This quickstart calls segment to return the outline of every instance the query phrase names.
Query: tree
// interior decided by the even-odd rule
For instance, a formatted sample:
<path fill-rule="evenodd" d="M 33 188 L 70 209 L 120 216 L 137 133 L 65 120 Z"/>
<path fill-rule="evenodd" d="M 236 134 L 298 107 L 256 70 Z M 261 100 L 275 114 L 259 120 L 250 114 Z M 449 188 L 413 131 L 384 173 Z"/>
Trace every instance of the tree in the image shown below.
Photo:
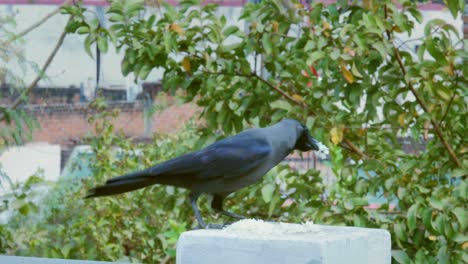
<path fill-rule="evenodd" d="M 40 80 L 45 78 L 45 73 L 57 53 L 63 42 L 67 32 L 63 31 L 59 37 L 57 43 L 44 63 L 40 68 L 35 62 L 27 61 L 21 49 L 22 38 L 30 32 L 42 25 L 50 18 L 59 13 L 62 7 L 70 4 L 73 0 L 67 0 L 60 6 L 21 32 L 17 33 L 14 32 L 16 24 L 14 15 L 7 14 L 0 16 L 0 34 L 6 39 L 0 41 L 0 59 L 3 63 L 0 67 L 0 86 L 2 89 L 2 97 L 7 89 L 9 93 L 16 95 L 16 98 L 10 103 L 0 105 L 0 120 L 1 124 L 0 133 L 0 146 L 4 146 L 12 144 L 21 144 L 23 141 L 31 136 L 33 130 L 39 126 L 36 120 L 26 110 L 19 107 L 23 103 L 27 102 L 29 93 L 34 89 Z M 13 69 L 15 64 L 23 70 L 29 67 L 38 68 L 36 77 L 30 84 L 26 85 Z"/>
<path fill-rule="evenodd" d="M 329 145 L 331 152 L 331 166 L 337 178 L 337 184 L 329 189 L 327 197 L 311 194 L 306 185 L 319 186 L 315 180 L 294 182 L 300 189 L 291 196 L 296 202 L 288 209 L 291 213 L 289 220 L 308 218 L 320 223 L 324 223 L 386 228 L 391 232 L 395 260 L 400 263 L 459 263 L 468 261 L 466 246 L 468 186 L 467 182 L 466 97 L 467 91 L 466 40 L 462 40 L 453 26 L 437 19 L 428 22 L 416 56 L 394 44 L 397 33 L 412 34 L 415 24 L 423 21 L 415 3 L 402 0 L 399 8 L 391 1 L 364 1 L 360 4 L 343 1 L 328 5 L 323 4 L 284 6 L 279 1 L 265 1 L 256 5 L 245 5 L 240 19 L 246 23 L 247 30 L 228 24 L 225 17 L 216 16 L 217 5 L 202 5 L 197 1 L 181 1 L 178 9 L 162 1 L 154 1 L 151 14 L 143 19 L 140 14 L 145 8 L 143 0 L 128 1 L 114 0 L 107 12 L 112 25 L 108 28 L 101 27 L 96 19 L 85 15 L 86 9 L 74 6 L 64 7 L 63 12 L 74 15 L 67 27 L 68 31 L 86 35 L 85 47 L 89 54 L 94 43 L 105 53 L 110 41 L 123 53 L 122 72 L 144 80 L 154 68 L 164 69 L 163 86 L 168 90 L 180 89 L 186 92 L 186 100 L 195 102 L 202 107 L 202 115 L 207 121 L 207 131 L 221 130 L 228 135 L 253 125 L 265 126 L 287 116 L 303 120 L 317 138 Z M 464 1 L 447 0 L 452 16 L 457 16 L 464 8 Z M 385 202 L 377 209 L 368 209 L 369 196 L 379 196 Z M 404 150 L 403 139 L 422 145 L 411 152 Z M 273 198 L 267 190 L 270 213 L 274 212 L 280 198 Z"/>

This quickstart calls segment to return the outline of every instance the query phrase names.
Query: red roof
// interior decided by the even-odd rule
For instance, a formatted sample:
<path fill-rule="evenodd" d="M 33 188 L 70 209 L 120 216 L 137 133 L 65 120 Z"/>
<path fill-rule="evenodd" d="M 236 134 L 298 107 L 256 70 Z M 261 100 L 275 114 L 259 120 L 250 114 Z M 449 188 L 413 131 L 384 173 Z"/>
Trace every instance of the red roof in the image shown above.
<path fill-rule="evenodd" d="M 21 5 L 27 4 L 28 5 L 59 5 L 66 1 L 64 0 L 0 0 L 0 4 Z M 205 0 L 204 3 L 216 3 L 222 5 L 220 6 L 239 7 L 245 5 L 249 0 Z M 444 4 L 434 3 L 427 3 L 423 4 L 418 4 L 420 10 L 426 10 L 424 11 L 435 10 L 441 10 L 445 8 Z M 83 0 L 84 5 L 99 6 L 109 5 L 109 3 L 105 0 Z M 315 2 L 322 2 L 326 4 L 336 3 L 336 0 L 319 0 Z M 167 1 L 173 5 L 177 5 L 180 1 L 176 0 L 169 0 Z M 306 0 L 300 0 L 301 3 L 306 4 Z"/>

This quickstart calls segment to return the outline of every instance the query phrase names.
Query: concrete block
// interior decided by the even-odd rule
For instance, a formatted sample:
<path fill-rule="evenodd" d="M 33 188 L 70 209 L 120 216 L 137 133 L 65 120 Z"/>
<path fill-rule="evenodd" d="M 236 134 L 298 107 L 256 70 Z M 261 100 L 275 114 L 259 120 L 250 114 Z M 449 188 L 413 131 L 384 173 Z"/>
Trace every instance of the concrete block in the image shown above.
<path fill-rule="evenodd" d="M 388 231 L 380 229 L 375 229 L 335 226 L 315 225 L 311 223 L 300 224 L 274 223 L 248 219 L 237 222 L 221 230 L 211 229 L 189 231 L 182 234 L 177 244 L 177 264 L 193 264 L 197 263 L 210 264 L 221 263 L 225 264 L 234 263 L 250 264 L 267 263 L 281 263 L 294 264 L 298 263 L 311 264 L 391 264 L 391 239 Z"/>

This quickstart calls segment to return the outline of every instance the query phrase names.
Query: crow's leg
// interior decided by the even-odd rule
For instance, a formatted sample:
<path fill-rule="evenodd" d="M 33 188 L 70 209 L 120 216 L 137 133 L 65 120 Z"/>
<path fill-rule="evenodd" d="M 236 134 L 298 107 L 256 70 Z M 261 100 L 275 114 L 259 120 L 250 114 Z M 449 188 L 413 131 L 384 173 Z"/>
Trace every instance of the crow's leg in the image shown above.
<path fill-rule="evenodd" d="M 197 200 L 200 195 L 199 193 L 193 193 L 193 192 L 189 194 L 190 204 L 195 214 L 197 220 L 199 224 L 200 228 L 206 228 L 206 225 L 202 217 L 197 205 Z"/>
<path fill-rule="evenodd" d="M 225 226 L 222 224 L 206 224 L 203 219 L 197 205 L 197 200 L 200 195 L 199 193 L 195 193 L 191 192 L 189 196 L 190 200 L 190 204 L 195 214 L 197 220 L 201 229 L 221 229 Z"/>
<path fill-rule="evenodd" d="M 241 215 L 236 214 L 228 211 L 225 211 L 223 208 L 223 201 L 226 196 L 215 194 L 212 201 L 211 206 L 215 211 L 224 215 L 227 216 L 237 219 L 245 219 L 245 217 Z"/>

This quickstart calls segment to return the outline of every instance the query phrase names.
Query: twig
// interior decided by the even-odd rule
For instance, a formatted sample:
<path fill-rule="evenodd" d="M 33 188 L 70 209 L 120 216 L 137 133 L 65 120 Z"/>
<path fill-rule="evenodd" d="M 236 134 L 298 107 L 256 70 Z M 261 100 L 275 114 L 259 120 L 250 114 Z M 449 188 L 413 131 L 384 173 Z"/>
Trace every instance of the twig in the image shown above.
<path fill-rule="evenodd" d="M 312 111 L 304 101 L 300 101 L 291 96 L 278 87 L 257 75 L 253 73 L 253 76 L 281 94 L 288 99 L 301 106 L 307 110 L 310 115 L 314 116 L 318 115 L 316 113 Z M 350 149 L 364 159 L 369 159 L 369 157 L 350 141 L 344 137 L 343 141 L 350 147 Z"/>
<path fill-rule="evenodd" d="M 273 35 L 279 36 L 279 37 L 292 39 L 297 40 L 301 39 L 293 36 L 291 36 L 284 34 L 272 32 L 268 32 L 271 33 Z"/>
<path fill-rule="evenodd" d="M 24 36 L 33 30 L 40 26 L 52 17 L 60 12 L 60 10 L 63 6 L 71 4 L 73 0 L 67 0 L 53 11 L 45 16 L 37 22 L 32 25 L 18 34 L 17 34 L 11 38 L 5 43 L 2 44 L 4 45 L 8 45 L 11 43 Z"/>
<path fill-rule="evenodd" d="M 431 114 L 426 104 L 417 92 L 411 82 L 407 82 L 403 77 L 403 81 L 415 97 L 418 103 L 425 112 L 431 116 L 430 120 L 437 135 L 445 147 L 454 163 L 459 167 L 462 167 L 460 160 L 459 160 L 451 147 L 448 143 L 443 134 L 438 123 L 435 119 Z M 400 69 L 403 75 L 406 76 L 407 72 L 398 49 L 394 46 L 392 41 L 394 54 L 397 61 Z M 388 38 L 391 39 L 391 33 L 387 28 L 386 33 Z M 387 5 L 384 5 L 384 9 L 385 17 L 387 17 Z"/>
<path fill-rule="evenodd" d="M 161 261 L 161 264 L 165 264 L 169 263 L 169 262 L 171 259 L 172 258 L 168 255 L 166 255 L 165 258 L 164 257 Z"/>
<path fill-rule="evenodd" d="M 305 108 L 307 108 L 307 105 L 302 101 L 300 101 L 291 96 L 283 90 L 277 86 L 271 83 L 265 79 L 258 75 L 254 73 L 252 73 L 251 76 L 257 79 L 276 91 L 285 97 L 289 100 Z M 310 112 L 312 115 L 316 115 L 314 112 Z"/>
<path fill-rule="evenodd" d="M 445 112 L 442 117 L 440 121 L 439 122 L 439 126 L 441 126 L 447 115 L 450 109 L 452 103 L 456 95 L 456 93 L 454 90 L 453 93 L 447 106 Z M 456 87 L 457 85 L 457 81 L 455 85 Z"/>
<path fill-rule="evenodd" d="M 369 157 L 353 144 L 349 139 L 345 138 L 343 138 L 343 142 L 345 142 L 351 149 L 351 150 L 360 156 L 365 159 L 369 159 Z"/>
<path fill-rule="evenodd" d="M 249 74 L 244 74 L 239 72 L 235 72 L 234 74 L 235 76 L 244 77 L 253 77 L 259 80 L 282 95 L 291 101 L 302 106 L 303 107 L 308 107 L 305 103 L 298 100 L 291 96 L 286 92 L 277 86 L 276 86 L 260 76 L 253 72 Z M 231 75 L 234 73 L 220 72 L 216 72 L 208 71 L 204 70 L 203 72 L 210 74 L 225 75 Z M 315 113 L 311 111 L 311 114 L 315 115 Z"/>
<path fill-rule="evenodd" d="M 253 77 L 259 80 L 282 95 L 288 99 L 296 104 L 297 104 L 306 109 L 310 115 L 314 116 L 318 115 L 317 114 L 309 109 L 308 105 L 303 102 L 296 99 L 277 86 L 271 83 L 260 76 L 253 72 L 249 74 L 245 74 L 237 72 L 235 74 L 236 76 L 245 77 Z M 343 140 L 349 148 L 347 148 L 347 149 L 352 151 L 359 155 L 361 158 L 365 159 L 369 159 L 369 156 L 364 153 L 356 146 L 350 141 L 348 139 L 344 138 Z M 205 73 L 223 75 L 228 75 L 233 73 L 217 72 L 213 72 L 204 70 Z"/>
<path fill-rule="evenodd" d="M 411 39 L 404 41 L 403 41 L 399 44 L 397 48 L 399 49 L 403 46 L 411 42 L 424 40 L 425 36 L 422 37 L 416 38 L 415 39 Z M 442 27 L 448 24 L 444 24 L 439 27 L 434 28 L 429 34 L 430 35 L 437 33 L 441 28 Z"/>
<path fill-rule="evenodd" d="M 43 77 L 43 75 L 49 66 L 63 43 L 65 37 L 67 33 L 65 29 L 64 29 L 56 45 L 47 59 L 37 76 L 29 85 L 16 99 L 8 108 L 13 109 L 17 108 L 25 96 L 27 96 L 37 84 Z M 5 116 L 1 114 L 0 119 L 0 121 L 3 121 Z M 70 17 L 71 21 L 72 17 Z"/>

